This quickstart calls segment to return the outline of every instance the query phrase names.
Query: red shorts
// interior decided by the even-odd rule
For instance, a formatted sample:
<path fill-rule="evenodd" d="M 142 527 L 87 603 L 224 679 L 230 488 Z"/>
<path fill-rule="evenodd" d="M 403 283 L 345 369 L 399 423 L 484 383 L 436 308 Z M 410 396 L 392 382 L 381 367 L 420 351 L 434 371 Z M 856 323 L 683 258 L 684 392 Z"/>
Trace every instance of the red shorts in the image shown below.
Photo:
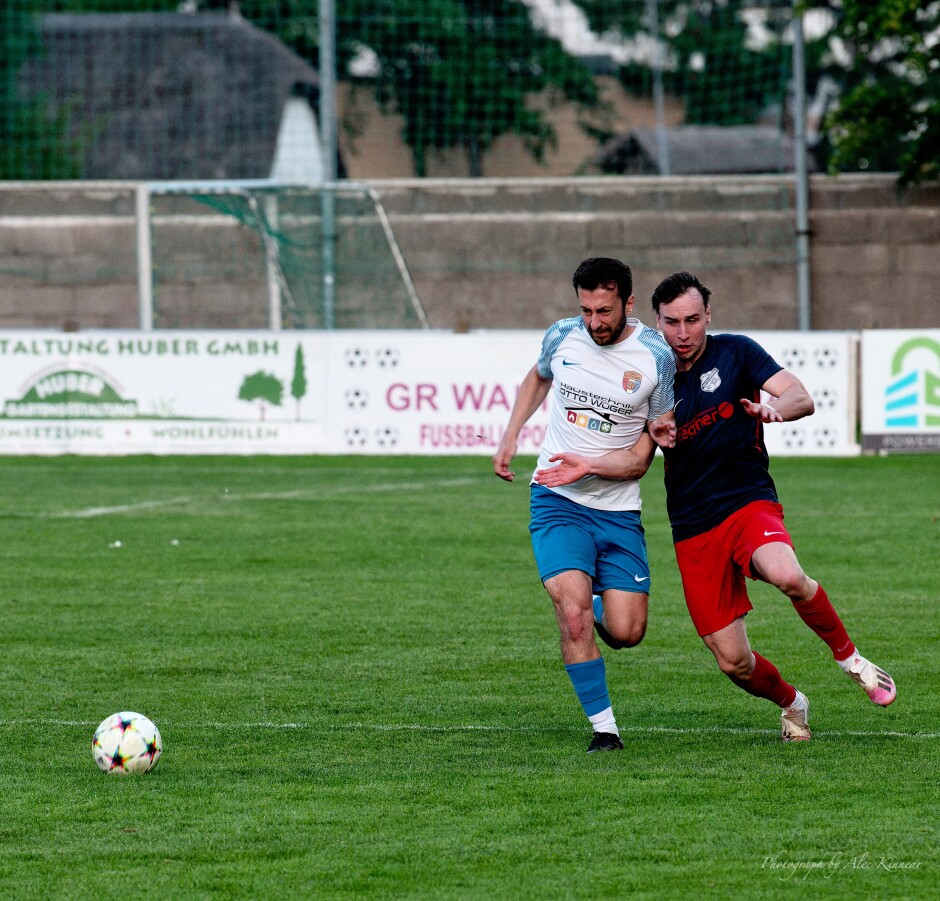
<path fill-rule="evenodd" d="M 700 636 L 719 631 L 753 608 L 746 592 L 745 578 L 754 578 L 750 566 L 753 553 L 766 543 L 781 542 L 793 546 L 791 538 L 783 525 L 783 508 L 779 503 L 768 501 L 755 501 L 737 511 L 713 529 L 674 544 L 688 610 Z"/>

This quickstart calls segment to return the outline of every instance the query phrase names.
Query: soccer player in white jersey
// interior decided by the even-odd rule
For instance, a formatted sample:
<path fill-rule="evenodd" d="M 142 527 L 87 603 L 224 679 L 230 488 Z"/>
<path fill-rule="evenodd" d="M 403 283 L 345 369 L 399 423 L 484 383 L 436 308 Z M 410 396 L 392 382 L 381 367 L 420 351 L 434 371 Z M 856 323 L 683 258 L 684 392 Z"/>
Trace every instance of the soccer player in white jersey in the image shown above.
<path fill-rule="evenodd" d="M 671 417 L 675 359 L 660 334 L 629 315 L 634 305 L 631 268 L 615 258 L 594 258 L 583 261 L 571 279 L 580 305 L 580 316 L 559 320 L 545 332 L 538 360 L 523 379 L 493 463 L 496 476 L 511 482 L 516 474 L 510 469 L 522 427 L 552 391 L 550 421 L 536 468 L 550 468 L 565 451 L 593 457 L 629 449 L 630 464 L 611 479 L 590 473 L 572 484 L 554 484 L 550 475 L 531 480 L 530 529 L 538 573 L 552 601 L 560 630 L 562 659 L 578 699 L 594 730 L 588 752 L 623 749 L 608 690 L 604 660 L 594 638 L 594 629 L 611 648 L 632 647 L 641 641 L 646 631 L 650 577 L 643 526 L 638 479 L 647 471 L 656 448 L 646 429 L 648 421 Z"/>

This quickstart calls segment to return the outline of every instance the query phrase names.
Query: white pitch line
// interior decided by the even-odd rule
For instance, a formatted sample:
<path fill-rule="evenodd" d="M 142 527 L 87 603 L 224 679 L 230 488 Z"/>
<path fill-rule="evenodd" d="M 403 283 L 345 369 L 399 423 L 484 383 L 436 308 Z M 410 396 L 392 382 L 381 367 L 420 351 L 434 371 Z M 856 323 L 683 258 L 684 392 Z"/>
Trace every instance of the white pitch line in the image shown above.
<path fill-rule="evenodd" d="M 222 501 L 287 500 L 316 500 L 326 497 L 354 494 L 370 494 L 382 492 L 415 491 L 428 488 L 454 487 L 477 483 L 480 479 L 468 477 L 428 480 L 366 486 L 325 486 L 319 489 L 294 490 L 279 492 L 255 492 L 243 494 L 233 494 L 226 491 L 218 496 Z M 199 499 L 189 496 L 153 500 L 127 504 L 34 514 L 35 518 L 73 519 L 90 518 L 193 503 L 198 500 L 202 503 L 208 503 L 212 498 Z"/>
<path fill-rule="evenodd" d="M 480 479 L 467 477 L 462 478 L 429 480 L 388 484 L 349 486 L 325 486 L 321 489 L 301 491 L 297 490 L 282 492 L 262 492 L 243 494 L 226 493 L 221 496 L 224 501 L 245 500 L 295 499 L 316 500 L 321 498 L 352 494 L 370 494 L 383 492 L 413 491 L 430 488 L 453 487 L 479 483 Z"/>
<path fill-rule="evenodd" d="M 584 731 L 577 727 L 534 727 L 473 724 L 435 725 L 416 723 L 384 724 L 355 722 L 317 725 L 301 722 L 276 722 L 272 721 L 176 723 L 169 721 L 160 721 L 164 729 L 174 727 L 183 729 L 202 728 L 226 730 L 294 730 L 329 731 L 357 729 L 385 732 L 416 732 L 449 733 L 481 732 L 523 734 L 533 732 Z M 738 727 L 691 727 L 638 726 L 621 728 L 621 734 L 730 735 L 777 735 L 779 730 Z M 865 731 L 849 730 L 819 730 L 818 737 L 898 738 L 935 740 L 940 738 L 940 732 Z M 99 722 L 93 721 L 29 718 L 23 719 L 0 720 L 0 728 L 28 726 L 95 727 Z"/>
<path fill-rule="evenodd" d="M 190 497 L 179 497 L 175 498 L 147 501 L 143 501 L 132 504 L 117 505 L 108 507 L 97 507 L 78 510 L 37 514 L 45 518 L 90 518 L 118 513 L 136 512 L 134 511 L 189 503 L 194 499 Z"/>

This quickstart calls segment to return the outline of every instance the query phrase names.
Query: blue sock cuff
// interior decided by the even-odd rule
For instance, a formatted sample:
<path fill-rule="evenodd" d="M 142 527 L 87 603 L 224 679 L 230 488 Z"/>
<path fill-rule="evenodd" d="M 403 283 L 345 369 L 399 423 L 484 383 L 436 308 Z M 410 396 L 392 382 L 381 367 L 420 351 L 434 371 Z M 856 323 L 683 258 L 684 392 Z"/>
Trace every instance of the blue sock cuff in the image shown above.
<path fill-rule="evenodd" d="M 573 685 L 576 695 L 584 710 L 585 714 L 589 717 L 612 706 L 606 681 L 606 670 L 603 656 L 593 660 L 580 663 L 564 665 Z"/>

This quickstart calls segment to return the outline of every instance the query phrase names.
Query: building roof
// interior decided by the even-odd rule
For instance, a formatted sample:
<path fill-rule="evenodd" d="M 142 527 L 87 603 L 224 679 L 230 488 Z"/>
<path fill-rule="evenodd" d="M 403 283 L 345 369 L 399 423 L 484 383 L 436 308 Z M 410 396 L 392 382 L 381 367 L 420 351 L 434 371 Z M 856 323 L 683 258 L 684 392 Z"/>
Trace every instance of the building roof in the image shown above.
<path fill-rule="evenodd" d="M 770 126 L 680 126 L 664 129 L 668 154 L 669 174 L 676 175 L 779 173 L 794 171 L 794 147 L 792 139 L 777 128 Z M 634 174 L 661 174 L 658 131 L 655 127 L 634 129 L 607 142 L 596 159 L 596 166 L 603 172 Z"/>
<path fill-rule="evenodd" d="M 29 60 L 21 70 L 20 87 L 25 96 L 44 95 L 52 112 L 64 114 L 70 130 L 85 149 L 82 177 L 101 179 L 232 179 L 265 178 L 270 175 L 280 123 L 288 98 L 301 94 L 312 100 L 318 88 L 317 72 L 275 37 L 255 27 L 237 15 L 221 14 L 146 13 L 142 14 L 51 14 L 40 19 L 46 55 Z"/>

